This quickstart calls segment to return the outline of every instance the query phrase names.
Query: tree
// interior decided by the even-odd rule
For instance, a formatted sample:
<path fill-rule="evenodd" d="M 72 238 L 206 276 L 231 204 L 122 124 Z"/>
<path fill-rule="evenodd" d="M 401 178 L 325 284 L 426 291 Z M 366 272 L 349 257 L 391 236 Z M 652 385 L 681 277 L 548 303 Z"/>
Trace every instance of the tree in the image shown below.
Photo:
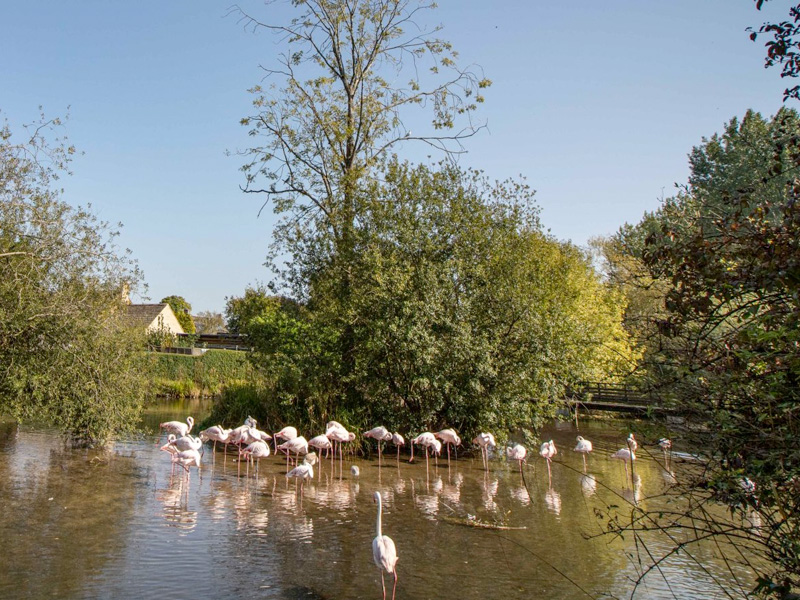
<path fill-rule="evenodd" d="M 222 314 L 209 311 L 202 311 L 192 319 L 196 328 L 196 333 L 201 334 L 213 334 L 225 331 L 225 321 Z"/>
<path fill-rule="evenodd" d="M 421 0 L 307 0 L 292 3 L 301 13 L 288 24 L 265 23 L 237 8 L 246 23 L 255 29 L 264 28 L 280 36 L 286 47 L 277 68 L 265 68 L 266 77 L 283 80 L 283 87 L 253 87 L 255 114 L 242 120 L 253 139 L 264 141 L 247 151 L 245 192 L 263 194 L 283 218 L 275 229 L 271 257 L 292 254 L 292 265 L 283 273 L 294 296 L 301 301 L 312 274 L 324 266 L 308 262 L 319 259 L 333 265 L 342 307 L 338 314 L 348 316 L 352 282 L 350 264 L 354 258 L 355 230 L 362 211 L 359 201 L 360 187 L 402 142 L 420 141 L 446 153 L 461 152 L 461 142 L 481 128 L 471 118 L 482 98 L 481 91 L 492 83 L 469 69 L 459 68 L 451 44 L 436 37 L 440 27 L 427 32 L 414 20 L 435 4 Z M 353 323 L 343 322 L 339 363 L 343 379 L 353 370 Z M 432 112 L 432 122 L 424 133 L 412 134 L 407 123 L 417 113 Z M 324 255 L 318 251 L 327 243 Z"/>
<path fill-rule="evenodd" d="M 181 296 L 172 295 L 161 299 L 160 303 L 165 303 L 169 304 L 185 333 L 189 334 L 193 334 L 197 331 L 195 325 L 190 313 L 192 308 L 190 304 Z"/>
<path fill-rule="evenodd" d="M 800 432 L 796 416 L 800 407 L 800 206 L 800 117 L 792 110 L 783 109 L 769 121 L 750 111 L 741 122 L 735 119 L 727 125 L 724 134 L 707 139 L 690 154 L 691 173 L 688 185 L 642 225 L 646 237 L 638 255 L 652 278 L 667 283 L 659 347 L 648 356 L 649 373 L 656 387 L 669 393 L 704 431 L 692 437 L 706 450 L 709 462 L 697 477 L 688 477 L 675 492 L 692 497 L 690 514 L 653 516 L 643 512 L 637 526 L 648 520 L 677 528 L 688 517 L 703 525 L 694 530 L 698 537 L 717 536 L 742 544 L 768 561 L 752 561 L 751 567 L 759 574 L 759 592 L 784 598 L 800 584 L 800 492 L 800 453 L 796 441 Z M 747 521 L 726 520 L 706 507 L 722 501 L 735 516 L 748 517 Z"/>
<path fill-rule="evenodd" d="M 775 23 L 765 22 L 757 31 L 749 27 L 751 41 L 756 41 L 760 34 L 766 34 L 772 36 L 765 44 L 767 55 L 765 62 L 765 69 L 777 65 L 782 65 L 781 77 L 797 78 L 800 74 L 800 37 L 800 3 L 789 8 L 789 20 Z M 800 84 L 785 89 L 784 94 L 784 101 L 789 98 L 800 99 Z M 754 0 L 759 11 L 767 0 Z"/>
<path fill-rule="evenodd" d="M 61 121 L 43 119 L 28 128 L 28 139 L 16 143 L 7 124 L 0 131 L 0 410 L 19 420 L 36 420 L 62 428 L 76 443 L 94 443 L 135 427 L 142 398 L 139 341 L 132 333 L 124 331 L 122 289 L 126 285 L 135 287 L 142 277 L 136 265 L 113 244 L 117 233 L 106 223 L 98 221 L 88 209 L 74 208 L 62 200 L 54 183 L 66 171 L 75 149 L 59 139 L 51 143 L 48 138 L 59 126 Z"/>
<path fill-rule="evenodd" d="M 511 432 L 523 427 L 530 432 L 552 413 L 566 386 L 583 379 L 613 376 L 629 369 L 636 356 L 621 325 L 622 297 L 601 285 L 586 256 L 575 247 L 555 241 L 542 233 L 530 189 L 522 182 L 489 183 L 483 176 L 448 165 L 432 168 L 391 161 L 380 178 L 367 186 L 359 200 L 363 207 L 355 234 L 354 259 L 350 262 L 352 298 L 343 316 L 335 267 L 317 270 L 309 280 L 308 303 L 263 311 L 247 325 L 255 362 L 264 374 L 271 394 L 297 422 L 317 426 L 334 417 L 361 428 L 375 421 L 404 431 L 436 428 L 448 424 L 464 431 L 488 427 Z M 352 369 L 341 375 L 340 337 L 352 335 Z M 354 323 L 348 332 L 341 323 Z"/>

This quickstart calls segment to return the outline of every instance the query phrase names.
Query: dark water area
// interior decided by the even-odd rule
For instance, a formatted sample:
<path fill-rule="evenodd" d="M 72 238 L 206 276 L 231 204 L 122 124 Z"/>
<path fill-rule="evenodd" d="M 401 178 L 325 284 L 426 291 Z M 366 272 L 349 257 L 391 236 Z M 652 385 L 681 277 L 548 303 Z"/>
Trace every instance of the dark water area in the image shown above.
<path fill-rule="evenodd" d="M 554 599 L 628 597 L 641 567 L 632 538 L 595 537 L 607 524 L 602 516 L 611 504 L 627 515 L 632 501 L 657 509 L 660 495 L 672 479 L 656 446 L 640 450 L 636 464 L 638 484 L 631 488 L 621 463 L 607 457 L 623 445 L 628 429 L 619 422 L 591 422 L 554 424 L 543 434 L 558 446 L 549 484 L 546 463 L 530 448 L 524 484 L 516 464 L 494 456 L 487 474 L 477 453 L 451 461 L 409 463 L 406 453 L 398 463 L 390 446 L 379 468 L 376 456 L 370 459 L 346 457 L 342 467 L 324 461 L 300 498 L 294 482 L 287 481 L 285 459 L 273 456 L 261 461 L 258 478 L 231 454 L 206 446 L 201 470 L 173 470 L 168 454 L 159 450 L 158 422 L 194 416 L 199 422 L 208 408 L 204 401 L 160 403 L 145 415 L 146 437 L 116 443 L 107 450 L 69 450 L 54 432 L 0 423 L 0 528 L 4 540 L 0 568 L 0 598 L 254 598 L 287 599 L 381 598 L 380 572 L 372 560 L 371 542 L 375 534 L 376 507 L 371 494 L 380 490 L 383 500 L 383 533 L 392 537 L 399 553 L 397 599 L 457 598 Z M 637 592 L 639 598 L 724 598 L 723 586 L 736 598 L 740 589 L 715 546 L 696 546 L 692 557 L 680 553 L 662 564 L 663 577 L 651 574 Z M 572 451 L 577 433 L 595 442 L 584 475 L 582 457 Z M 668 542 L 653 534 L 647 548 L 657 556 L 669 550 Z M 739 581 L 750 583 L 752 574 L 737 571 Z M 360 477 L 350 475 L 353 464 L 360 466 Z M 673 476 L 680 477 L 682 465 L 676 462 Z"/>

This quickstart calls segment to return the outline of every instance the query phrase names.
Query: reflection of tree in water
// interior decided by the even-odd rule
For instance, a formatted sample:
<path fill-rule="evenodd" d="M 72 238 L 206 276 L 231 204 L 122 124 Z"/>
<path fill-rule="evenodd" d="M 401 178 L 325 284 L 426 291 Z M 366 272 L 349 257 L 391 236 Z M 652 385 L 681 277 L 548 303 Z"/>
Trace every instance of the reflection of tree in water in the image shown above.
<path fill-rule="evenodd" d="M 4 483 L 0 488 L 0 530 L 4 531 L 3 565 L 0 569 L 0 590 L 14 589 L 14 596 L 28 598 L 90 597 L 86 591 L 88 583 L 109 568 L 107 564 L 124 554 L 138 488 L 130 484 L 137 467 L 133 461 L 116 457 L 110 452 L 64 450 L 62 441 L 54 436 L 23 434 L 11 454 L 0 454 L 0 478 Z"/>

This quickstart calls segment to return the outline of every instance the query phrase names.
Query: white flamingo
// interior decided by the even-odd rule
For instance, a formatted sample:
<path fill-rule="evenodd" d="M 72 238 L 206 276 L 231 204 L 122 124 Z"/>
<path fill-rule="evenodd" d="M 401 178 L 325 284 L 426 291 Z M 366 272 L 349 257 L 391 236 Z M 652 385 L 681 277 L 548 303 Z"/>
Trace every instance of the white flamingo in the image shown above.
<path fill-rule="evenodd" d="M 662 449 L 664 456 L 665 461 L 665 465 L 669 468 L 670 459 L 672 444 L 671 440 L 667 438 L 660 438 L 658 442 L 659 447 Z"/>
<path fill-rule="evenodd" d="M 540 454 L 547 462 L 548 471 L 549 485 L 552 486 L 551 470 L 551 463 L 552 459 L 557 453 L 557 449 L 552 439 L 548 441 L 543 443 L 540 448 Z"/>
<path fill-rule="evenodd" d="M 287 426 L 282 429 L 273 435 L 275 446 L 276 454 L 278 449 L 277 442 L 278 439 L 283 439 L 287 441 L 294 439 L 298 437 L 298 433 L 296 428 L 291 426 Z"/>
<path fill-rule="evenodd" d="M 381 574 L 383 594 L 383 599 L 386 600 L 386 593 L 384 576 L 384 572 L 388 573 L 394 576 L 394 584 L 392 594 L 392 600 L 394 600 L 395 596 L 397 581 L 397 576 L 396 565 L 398 558 L 395 544 L 391 538 L 382 534 L 382 502 L 380 493 L 375 491 L 373 497 L 378 506 L 376 528 L 376 536 L 373 540 L 372 545 L 374 562 L 381 570 Z"/>
<path fill-rule="evenodd" d="M 481 432 L 473 439 L 473 443 L 480 447 L 484 466 L 488 472 L 488 447 L 496 448 L 496 440 L 492 433 Z"/>
<path fill-rule="evenodd" d="M 204 441 L 214 441 L 213 450 L 214 454 L 211 456 L 215 456 L 216 446 L 217 442 L 223 443 L 227 446 L 231 430 L 224 429 L 221 425 L 217 425 L 208 428 L 200 432 L 200 438 Z"/>
<path fill-rule="evenodd" d="M 425 447 L 426 464 L 426 468 L 429 462 L 428 455 L 428 448 L 433 447 L 438 440 L 436 440 L 435 435 L 430 432 L 423 432 L 413 439 L 411 441 L 411 454 L 409 463 L 413 463 L 414 453 L 414 445 L 420 445 Z"/>
<path fill-rule="evenodd" d="M 436 438 L 442 441 L 447 446 L 448 466 L 450 463 L 450 445 L 453 445 L 457 460 L 457 446 L 461 444 L 461 440 L 456 431 L 452 428 L 448 428 L 440 431 L 434 434 Z"/>
<path fill-rule="evenodd" d="M 200 469 L 201 459 L 200 453 L 196 450 L 186 450 L 184 451 L 180 451 L 172 456 L 172 461 L 184 468 L 187 473 L 189 472 L 189 467 L 194 466 Z"/>
<path fill-rule="evenodd" d="M 190 435 L 186 435 L 175 439 L 169 442 L 172 445 L 179 451 L 192 450 L 201 451 L 203 444 L 201 437 L 194 437 Z"/>
<path fill-rule="evenodd" d="M 392 435 L 392 443 L 396 446 L 397 450 L 397 460 L 399 463 L 400 455 L 400 447 L 405 445 L 405 441 L 402 435 L 395 431 Z"/>
<path fill-rule="evenodd" d="M 628 448 L 623 448 L 618 450 L 610 456 L 611 459 L 615 459 L 622 460 L 624 464 L 625 468 L 626 476 L 626 483 L 629 477 L 628 470 L 628 461 L 632 463 L 636 458 L 635 453 Z"/>
<path fill-rule="evenodd" d="M 295 461 L 297 464 L 300 454 L 308 454 L 308 441 L 302 436 L 298 436 L 298 437 L 291 439 L 284 443 L 277 446 L 277 449 L 286 452 L 287 456 L 287 472 L 289 469 L 289 454 L 293 453 L 297 456 Z"/>
<path fill-rule="evenodd" d="M 363 432 L 363 437 L 377 440 L 378 445 L 379 465 L 382 457 L 382 442 L 392 440 L 392 434 L 389 430 L 382 426 L 378 426 L 364 433 Z"/>
<path fill-rule="evenodd" d="M 194 423 L 194 417 L 188 416 L 185 423 L 178 421 L 172 421 L 161 423 L 159 427 L 169 433 L 175 434 L 178 437 L 182 437 L 188 435 L 192 428 Z"/>
<path fill-rule="evenodd" d="M 313 466 L 306 461 L 302 464 L 294 468 L 286 474 L 287 479 L 294 478 L 296 482 L 300 480 L 300 496 L 303 497 L 303 488 L 304 484 L 307 479 L 313 479 L 314 475 Z"/>
<path fill-rule="evenodd" d="M 586 461 L 586 455 L 593 451 L 593 445 L 591 441 L 587 440 L 581 436 L 576 436 L 577 444 L 573 450 L 582 454 L 584 467 L 584 474 L 587 468 Z"/>
<path fill-rule="evenodd" d="M 326 430 L 326 435 L 332 442 L 337 443 L 338 441 L 340 463 L 343 459 L 342 454 L 342 443 L 345 443 L 354 441 L 356 437 L 355 433 L 349 432 L 344 427 L 333 427 Z"/>
<path fill-rule="evenodd" d="M 270 457 L 270 449 L 268 445 L 265 441 L 259 440 L 251 443 L 247 447 L 240 451 L 240 456 L 245 456 L 248 461 L 248 466 L 246 475 L 249 475 L 249 465 L 251 460 L 255 460 L 255 471 L 257 476 L 259 472 L 260 459 Z"/>
<path fill-rule="evenodd" d="M 513 460 L 517 460 L 519 464 L 520 473 L 522 474 L 522 465 L 526 457 L 527 453 L 527 449 L 520 444 L 515 444 L 514 446 L 507 448 L 507 455 L 509 459 Z"/>

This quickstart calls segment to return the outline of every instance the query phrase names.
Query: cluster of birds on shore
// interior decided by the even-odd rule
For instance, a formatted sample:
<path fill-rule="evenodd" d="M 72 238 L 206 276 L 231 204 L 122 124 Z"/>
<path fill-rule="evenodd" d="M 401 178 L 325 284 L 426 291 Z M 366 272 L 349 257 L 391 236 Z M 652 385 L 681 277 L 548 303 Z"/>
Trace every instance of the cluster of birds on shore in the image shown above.
<path fill-rule="evenodd" d="M 217 443 L 225 444 L 227 460 L 227 447 L 232 444 L 238 447 L 239 462 L 246 461 L 248 472 L 252 462 L 257 475 L 260 459 L 271 456 L 269 441 L 273 443 L 275 454 L 282 452 L 286 454 L 287 467 L 286 478 L 298 481 L 301 498 L 304 482 L 314 478 L 314 465 L 320 460 L 315 451 L 324 452 L 333 461 L 337 455 L 342 461 L 342 445 L 354 441 L 356 434 L 347 430 L 341 423 L 334 421 L 327 422 L 325 433 L 308 439 L 300 435 L 295 427 L 288 426 L 273 434 L 258 429 L 256 420 L 249 416 L 240 427 L 226 429 L 219 425 L 202 430 L 197 437 L 190 435 L 195 420 L 189 416 L 185 422 L 173 421 L 160 423 L 160 429 L 168 434 L 168 440 L 160 449 L 171 454 L 172 463 L 181 467 L 188 473 L 191 466 L 200 468 L 204 442 L 213 442 L 214 458 Z M 384 600 L 386 596 L 384 573 L 394 577 L 392 596 L 394 600 L 397 583 L 397 552 L 393 540 L 382 533 L 382 505 L 380 492 L 375 491 L 373 497 L 377 505 L 376 535 L 372 543 L 374 563 L 380 568 Z M 448 428 L 437 432 L 423 432 L 411 440 L 411 457 L 409 462 L 414 462 L 414 446 L 421 446 L 425 451 L 427 468 L 430 454 L 437 460 L 445 448 L 449 465 L 451 445 L 455 454 L 462 441 L 455 429 Z M 400 450 L 406 443 L 402 435 L 380 426 L 364 432 L 362 437 L 377 440 L 379 464 L 382 458 L 382 443 L 392 442 L 397 448 L 397 460 L 400 461 Z M 483 466 L 489 471 L 489 450 L 498 447 L 493 433 L 481 432 L 471 441 L 480 449 Z M 638 445 L 633 433 L 629 433 L 625 446 L 608 457 L 624 461 L 627 481 L 629 462 L 632 467 Z M 528 454 L 527 447 L 517 443 L 506 447 L 505 453 L 509 460 L 518 461 L 520 474 Z M 547 463 L 549 480 L 552 487 L 551 460 L 559 452 L 552 439 L 541 443 L 539 454 Z M 586 472 L 586 456 L 593 451 L 593 443 L 579 435 L 574 451 L 581 454 Z M 669 439 L 663 438 L 658 441 L 667 462 L 672 443 Z M 354 465 L 350 472 L 358 477 L 358 467 Z"/>

